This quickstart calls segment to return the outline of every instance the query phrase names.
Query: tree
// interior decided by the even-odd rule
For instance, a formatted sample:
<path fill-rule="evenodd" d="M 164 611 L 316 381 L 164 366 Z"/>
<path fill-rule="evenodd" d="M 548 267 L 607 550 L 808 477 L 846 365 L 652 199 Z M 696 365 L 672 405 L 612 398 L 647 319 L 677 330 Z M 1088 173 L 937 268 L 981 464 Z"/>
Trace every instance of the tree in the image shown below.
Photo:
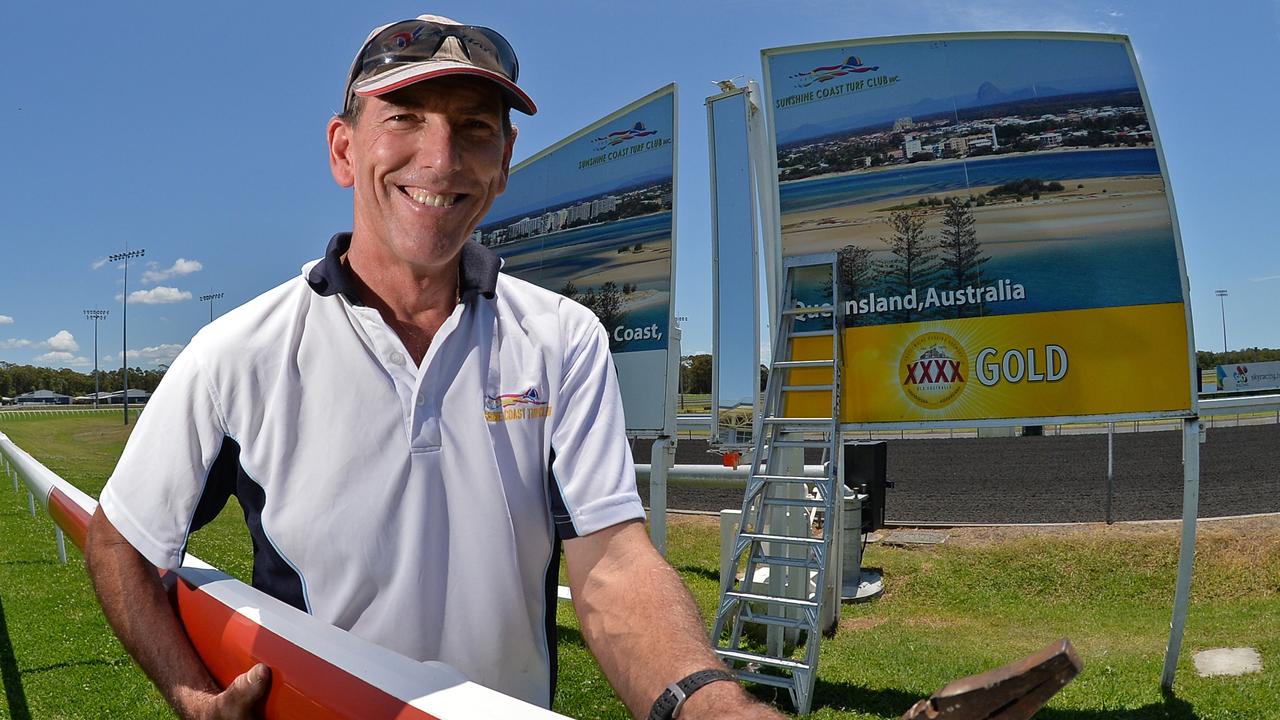
<path fill-rule="evenodd" d="M 609 281 L 602 285 L 597 296 L 597 305 L 593 309 L 603 325 L 610 330 L 622 322 L 622 313 L 623 295 L 616 283 Z"/>
<path fill-rule="evenodd" d="M 982 267 L 991 259 L 984 254 L 976 237 L 975 221 L 972 212 L 957 201 L 949 201 L 944 213 L 938 246 L 941 253 L 940 263 L 944 278 L 956 289 L 980 285 L 982 281 Z M 967 315 L 981 314 L 981 303 L 977 306 L 955 304 L 954 309 L 957 318 Z"/>
<path fill-rule="evenodd" d="M 936 252 L 933 238 L 924 232 L 926 216 L 906 210 L 892 212 L 886 222 L 893 234 L 890 238 L 881 238 L 889 247 L 895 259 L 887 266 L 885 280 L 891 294 L 906 297 L 914 290 L 928 284 L 938 271 Z M 903 321 L 911 321 L 918 312 L 905 306 L 900 314 Z"/>
<path fill-rule="evenodd" d="M 578 300 L 579 292 L 572 280 L 567 280 L 559 291 L 560 294 L 572 300 Z"/>
<path fill-rule="evenodd" d="M 681 383 L 685 393 L 704 394 L 711 392 L 712 376 L 712 355 L 704 353 L 681 357 Z"/>

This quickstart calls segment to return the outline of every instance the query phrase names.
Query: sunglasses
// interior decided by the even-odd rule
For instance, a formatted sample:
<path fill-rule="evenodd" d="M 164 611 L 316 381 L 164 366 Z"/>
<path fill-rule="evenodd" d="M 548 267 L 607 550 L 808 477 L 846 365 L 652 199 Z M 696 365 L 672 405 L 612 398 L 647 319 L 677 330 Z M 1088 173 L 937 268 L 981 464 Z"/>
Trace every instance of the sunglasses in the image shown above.
<path fill-rule="evenodd" d="M 447 38 L 454 37 L 470 62 L 477 67 L 502 74 L 514 83 L 518 77 L 518 63 L 514 49 L 502 35 L 492 29 L 478 26 L 445 24 L 415 19 L 392 24 L 374 37 L 364 46 L 348 80 L 348 93 L 344 107 L 349 106 L 351 98 L 350 88 L 358 82 L 407 64 L 433 61 Z"/>

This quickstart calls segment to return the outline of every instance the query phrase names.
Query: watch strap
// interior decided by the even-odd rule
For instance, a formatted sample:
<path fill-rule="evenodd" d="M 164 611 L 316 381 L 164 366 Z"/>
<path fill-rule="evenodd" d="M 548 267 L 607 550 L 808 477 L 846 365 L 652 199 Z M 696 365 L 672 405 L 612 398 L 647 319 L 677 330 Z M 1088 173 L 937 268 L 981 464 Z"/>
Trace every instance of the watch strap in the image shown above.
<path fill-rule="evenodd" d="M 708 669 L 695 672 L 676 682 L 671 683 L 657 699 L 654 703 L 648 716 L 648 720 L 675 720 L 686 699 L 701 687 L 716 681 L 737 681 L 737 675 L 722 669 Z"/>

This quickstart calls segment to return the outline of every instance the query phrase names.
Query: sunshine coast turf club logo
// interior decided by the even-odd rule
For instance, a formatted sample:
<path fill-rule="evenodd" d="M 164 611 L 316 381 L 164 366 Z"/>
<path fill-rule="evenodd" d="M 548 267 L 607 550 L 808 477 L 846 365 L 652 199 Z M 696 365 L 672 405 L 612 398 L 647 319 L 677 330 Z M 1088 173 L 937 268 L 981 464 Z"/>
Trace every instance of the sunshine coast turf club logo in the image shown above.
<path fill-rule="evenodd" d="M 638 121 L 632 126 L 624 129 L 611 132 L 601 137 L 594 138 L 593 141 L 598 149 L 621 144 L 628 141 L 657 134 L 657 130 L 651 130 L 646 128 L 643 122 Z"/>
<path fill-rule="evenodd" d="M 916 338 L 906 348 L 899 362 L 899 378 L 904 391 L 908 398 L 921 407 L 928 409 L 939 409 L 948 405 L 956 399 L 963 390 L 969 373 L 969 363 L 963 347 L 951 336 L 941 332 L 928 332 Z"/>
<path fill-rule="evenodd" d="M 878 71 L 880 66 L 866 66 L 858 55 L 850 55 L 841 64 L 826 66 L 820 66 L 808 71 L 795 74 L 790 77 L 797 80 L 800 87 L 808 87 L 816 83 L 824 83 L 845 75 Z"/>
<path fill-rule="evenodd" d="M 486 394 L 484 402 L 484 412 L 487 422 L 499 422 L 511 420 L 524 420 L 549 416 L 550 408 L 536 387 L 530 387 L 523 392 L 494 395 Z"/>

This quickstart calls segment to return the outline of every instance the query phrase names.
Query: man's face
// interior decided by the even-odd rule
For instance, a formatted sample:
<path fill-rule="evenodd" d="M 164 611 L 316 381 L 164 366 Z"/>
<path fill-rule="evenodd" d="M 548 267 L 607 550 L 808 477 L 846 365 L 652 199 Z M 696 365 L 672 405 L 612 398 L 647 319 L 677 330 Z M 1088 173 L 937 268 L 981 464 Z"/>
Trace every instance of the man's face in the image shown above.
<path fill-rule="evenodd" d="M 454 76 L 418 82 L 383 96 L 367 98 L 355 126 L 334 118 L 329 125 L 330 161 L 335 180 L 345 187 L 354 186 L 354 235 L 384 262 L 407 264 L 423 271 L 451 261 L 506 185 L 515 134 L 504 132 L 501 93 L 490 81 Z"/>

